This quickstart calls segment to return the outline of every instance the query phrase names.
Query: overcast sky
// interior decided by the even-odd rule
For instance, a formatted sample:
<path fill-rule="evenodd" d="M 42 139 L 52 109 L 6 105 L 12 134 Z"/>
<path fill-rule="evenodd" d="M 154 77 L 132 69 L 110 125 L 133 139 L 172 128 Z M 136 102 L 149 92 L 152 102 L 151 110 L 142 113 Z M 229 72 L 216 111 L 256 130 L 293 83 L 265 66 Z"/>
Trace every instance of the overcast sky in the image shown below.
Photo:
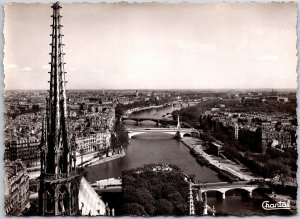
<path fill-rule="evenodd" d="M 76 89 L 194 89 L 221 88 L 297 88 L 296 66 L 297 62 L 296 49 L 296 3 L 273 3 L 263 4 L 259 3 L 233 4 L 159 4 L 62 4 L 61 12 L 66 56 L 67 88 Z M 48 89 L 50 52 L 51 15 L 52 11 L 49 4 L 5 4 L 5 22 L 4 26 L 5 42 L 4 51 L 5 89 Z"/>

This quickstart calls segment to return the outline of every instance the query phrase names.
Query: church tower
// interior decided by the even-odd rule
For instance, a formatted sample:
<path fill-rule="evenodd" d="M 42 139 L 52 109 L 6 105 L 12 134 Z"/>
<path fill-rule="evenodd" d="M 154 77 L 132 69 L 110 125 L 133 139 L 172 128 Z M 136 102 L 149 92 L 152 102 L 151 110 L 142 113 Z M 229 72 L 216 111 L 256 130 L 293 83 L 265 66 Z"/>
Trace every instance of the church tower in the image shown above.
<path fill-rule="evenodd" d="M 52 5 L 53 13 L 52 18 L 53 22 L 51 26 L 52 30 L 51 39 L 52 37 L 51 48 L 51 62 L 49 63 L 51 66 L 49 85 L 50 83 L 49 93 L 46 99 L 46 117 L 43 123 L 43 133 L 40 147 L 41 151 L 41 173 L 39 179 L 39 214 L 52 216 L 59 215 L 77 215 L 79 211 L 78 200 L 80 177 L 76 173 L 76 160 L 74 144 L 74 139 L 68 131 L 68 118 L 67 109 L 65 72 L 64 69 L 64 56 L 62 39 L 61 24 L 60 6 L 58 2 Z"/>

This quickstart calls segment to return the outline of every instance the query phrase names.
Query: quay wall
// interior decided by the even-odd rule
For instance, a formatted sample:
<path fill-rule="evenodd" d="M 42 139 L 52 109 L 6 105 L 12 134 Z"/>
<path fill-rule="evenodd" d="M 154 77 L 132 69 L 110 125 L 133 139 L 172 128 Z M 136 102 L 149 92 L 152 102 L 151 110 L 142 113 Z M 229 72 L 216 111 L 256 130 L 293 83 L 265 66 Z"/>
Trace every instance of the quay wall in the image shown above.
<path fill-rule="evenodd" d="M 227 181 L 227 182 L 231 182 L 241 180 L 244 180 L 239 177 L 239 176 L 234 175 L 234 174 L 224 170 L 219 167 L 216 163 L 212 162 L 200 153 L 195 150 L 194 149 L 193 147 L 182 139 L 179 140 L 190 149 L 190 153 L 197 158 L 197 162 L 201 164 L 211 168 L 212 170 L 216 171 L 221 179 Z"/>
<path fill-rule="evenodd" d="M 96 158 L 98 159 L 94 159 L 85 163 L 84 166 L 86 167 L 95 165 L 111 161 L 125 156 L 126 154 L 124 150 L 121 153 L 112 155 L 113 156 L 106 157 L 102 159 Z"/>

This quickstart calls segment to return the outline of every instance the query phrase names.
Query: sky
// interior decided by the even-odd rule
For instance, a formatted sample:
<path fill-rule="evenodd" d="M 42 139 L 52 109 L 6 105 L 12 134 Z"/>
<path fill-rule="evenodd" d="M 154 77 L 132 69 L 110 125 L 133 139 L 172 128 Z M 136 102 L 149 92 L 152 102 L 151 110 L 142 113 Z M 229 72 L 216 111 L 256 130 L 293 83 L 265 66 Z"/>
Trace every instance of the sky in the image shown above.
<path fill-rule="evenodd" d="M 66 66 L 67 89 L 218 89 L 297 88 L 297 78 L 296 67 L 297 63 L 296 36 L 296 3 L 194 4 L 189 3 L 175 4 L 150 3 L 146 4 L 90 4 L 75 3 L 71 4 L 61 4 L 63 38 Z M 5 89 L 48 89 L 50 52 L 51 17 L 52 11 L 50 4 L 4 4 L 4 59 Z"/>

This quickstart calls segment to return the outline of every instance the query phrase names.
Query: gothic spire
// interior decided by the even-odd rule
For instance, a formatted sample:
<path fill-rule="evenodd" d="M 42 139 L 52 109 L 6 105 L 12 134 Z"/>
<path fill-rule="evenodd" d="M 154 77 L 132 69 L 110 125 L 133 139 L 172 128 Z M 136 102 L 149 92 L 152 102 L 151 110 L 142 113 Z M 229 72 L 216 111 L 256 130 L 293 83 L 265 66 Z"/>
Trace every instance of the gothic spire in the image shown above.
<path fill-rule="evenodd" d="M 52 31 L 51 38 L 51 65 L 49 86 L 49 95 L 46 99 L 46 125 L 43 124 L 43 132 L 41 150 L 41 173 L 39 179 L 40 183 L 39 190 L 39 213 L 42 215 L 76 215 L 78 212 L 78 198 L 80 178 L 76 173 L 75 155 L 72 155 L 72 151 L 70 139 L 68 132 L 67 108 L 66 95 L 64 63 L 64 56 L 62 38 L 61 23 L 60 6 L 58 2 L 53 4 L 52 24 L 51 27 Z M 74 165 L 71 164 L 74 160 Z"/>
<path fill-rule="evenodd" d="M 51 48 L 51 59 L 50 66 L 51 64 L 50 79 L 49 83 L 50 83 L 48 107 L 48 124 L 49 122 L 48 129 L 48 157 L 50 164 L 51 165 L 47 165 L 47 172 L 57 174 L 62 173 L 66 173 L 70 170 L 69 160 L 70 158 L 69 153 L 70 149 L 69 146 L 69 142 L 67 119 L 66 86 L 64 66 L 64 58 L 63 45 L 62 39 L 63 35 L 61 29 L 62 28 L 60 10 L 61 8 L 58 2 L 57 2 L 52 5 L 53 10 L 52 19 L 52 33 L 50 36 L 52 37 Z"/>

